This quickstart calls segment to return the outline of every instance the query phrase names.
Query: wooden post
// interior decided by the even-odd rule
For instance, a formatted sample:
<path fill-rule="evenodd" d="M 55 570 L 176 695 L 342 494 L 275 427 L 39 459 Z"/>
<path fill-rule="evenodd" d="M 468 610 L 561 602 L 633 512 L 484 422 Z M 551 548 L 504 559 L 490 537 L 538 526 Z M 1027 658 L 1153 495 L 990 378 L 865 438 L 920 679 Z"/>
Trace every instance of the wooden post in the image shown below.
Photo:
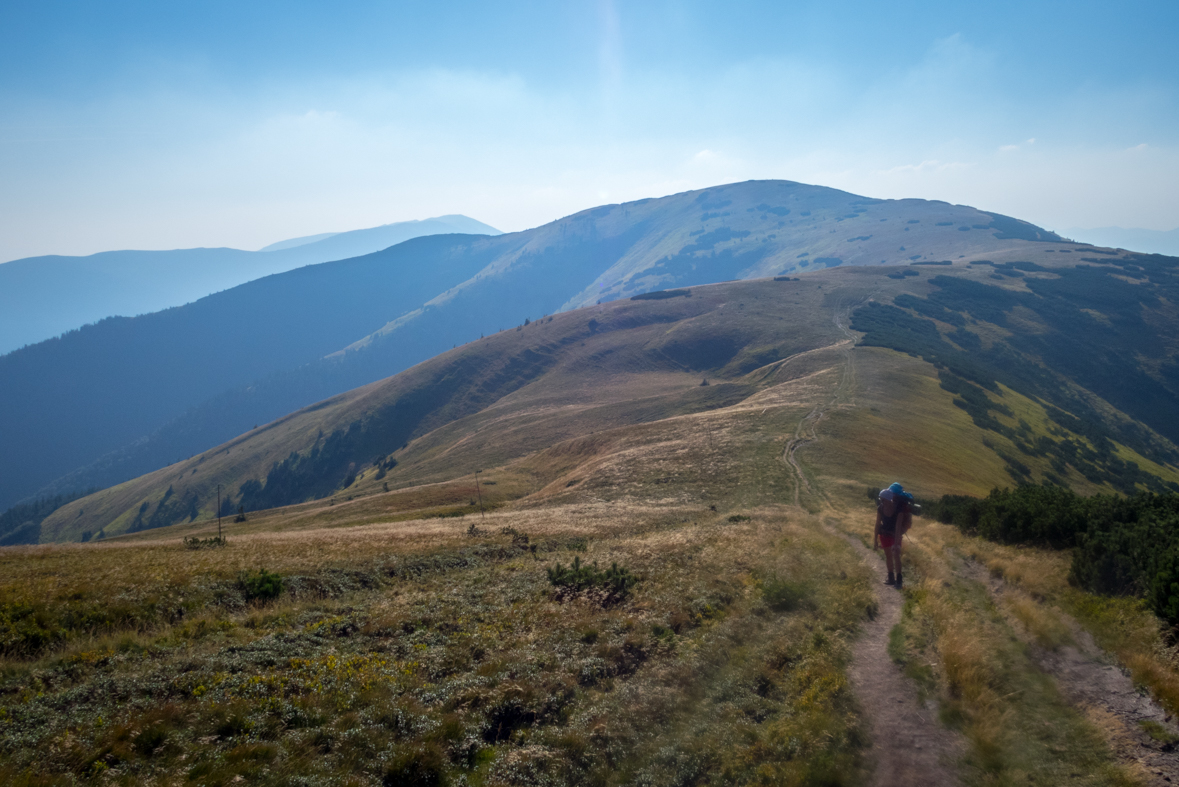
<path fill-rule="evenodd" d="M 217 490 L 217 508 L 218 530 L 218 539 L 222 540 L 221 511 L 221 485 L 218 483 Z"/>
<path fill-rule="evenodd" d="M 481 519 L 485 519 L 484 509 L 481 497 L 481 489 L 480 489 L 478 476 L 483 470 L 476 470 L 475 473 L 475 480 L 476 488 L 480 506 L 481 514 Z"/>

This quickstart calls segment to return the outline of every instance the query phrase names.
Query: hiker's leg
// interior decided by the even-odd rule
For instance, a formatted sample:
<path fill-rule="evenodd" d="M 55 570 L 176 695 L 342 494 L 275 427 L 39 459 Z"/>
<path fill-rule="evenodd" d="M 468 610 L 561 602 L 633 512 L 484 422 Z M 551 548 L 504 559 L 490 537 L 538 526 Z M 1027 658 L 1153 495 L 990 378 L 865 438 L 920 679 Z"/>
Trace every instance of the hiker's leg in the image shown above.
<path fill-rule="evenodd" d="M 885 557 L 887 569 L 890 579 L 894 574 L 894 558 L 893 554 L 894 538 L 888 535 L 882 534 L 880 538 Z"/>
<path fill-rule="evenodd" d="M 902 552 L 902 536 L 899 532 L 895 537 L 893 546 L 890 552 L 892 552 L 892 559 L 889 564 L 895 565 L 895 570 L 898 586 L 901 584 L 902 568 L 901 556 Z"/>

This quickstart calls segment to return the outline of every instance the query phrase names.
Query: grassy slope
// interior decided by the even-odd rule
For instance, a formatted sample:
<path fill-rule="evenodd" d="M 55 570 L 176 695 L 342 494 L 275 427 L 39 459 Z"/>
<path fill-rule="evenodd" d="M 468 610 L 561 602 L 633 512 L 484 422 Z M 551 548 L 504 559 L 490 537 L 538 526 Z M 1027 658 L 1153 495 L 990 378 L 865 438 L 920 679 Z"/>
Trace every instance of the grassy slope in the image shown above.
<path fill-rule="evenodd" d="M 1032 482 L 1040 483 L 1051 469 L 1047 458 L 1021 456 L 1010 439 L 978 428 L 966 412 L 952 404 L 953 397 L 940 388 L 935 368 L 922 360 L 878 348 L 857 348 L 855 364 L 862 386 L 854 405 L 836 410 L 824 428 L 826 439 L 807 454 L 807 461 L 823 468 L 825 482 L 859 494 L 866 478 L 881 487 L 897 479 L 926 498 L 948 494 L 986 495 L 992 488 L 1012 486 L 1018 481 L 1008 472 L 1000 453 L 1017 456 L 1032 469 Z M 1041 404 L 1001 386 L 1002 393 L 992 398 L 1012 408 L 1013 416 L 997 415 L 998 421 L 1016 429 L 1021 419 L 1030 425 L 1032 438 L 1049 434 L 1050 423 Z M 1125 446 L 1118 446 L 1118 455 L 1167 481 L 1179 481 L 1179 469 L 1148 460 Z M 1080 494 L 1116 493 L 1111 486 L 1094 484 L 1071 468 L 1065 480 Z M 1069 434 L 1077 442 L 1087 442 L 1083 436 Z"/>
<path fill-rule="evenodd" d="M 487 516 L 306 529 L 307 521 L 251 535 L 235 532 L 225 550 L 185 551 L 163 530 L 138 535 L 144 541 L 6 551 L 3 610 L 32 602 L 59 638 L 45 656 L 5 658 L 0 723 L 0 776 L 84 776 L 108 772 L 129 784 L 178 779 L 219 785 L 240 776 L 254 783 L 286 783 L 292 778 L 395 784 L 399 769 L 440 770 L 478 785 L 540 780 L 567 784 L 698 781 L 804 783 L 859 780 L 862 734 L 843 673 L 850 635 L 870 599 L 868 581 L 841 540 L 773 503 L 790 494 L 791 476 L 776 459 L 794 422 L 826 395 L 832 357 L 818 353 L 753 403 L 612 429 L 556 446 L 519 464 L 525 470 L 563 456 L 578 465 L 579 484 L 561 484 Z M 634 598 L 617 605 L 550 593 L 543 568 L 572 558 L 622 564 L 642 577 Z M 234 575 L 260 566 L 286 575 L 288 590 L 277 604 L 243 604 Z M 118 612 L 135 623 L 84 628 L 117 588 Z M 352 501 L 353 507 L 383 502 L 387 516 L 401 493 Z M 321 526 L 353 509 L 321 504 Z M 536 557 L 499 529 L 529 533 Z M 54 749 L 56 757 L 38 762 L 26 742 Z M 55 687 L 37 697 L 27 690 L 47 674 Z M 495 491 L 515 477 L 511 468 L 493 474 Z M 298 520 L 309 512 L 303 507 L 269 514 Z"/>
<path fill-rule="evenodd" d="M 294 451 L 308 451 L 321 431 L 327 435 L 452 373 L 462 378 L 458 390 L 412 432 L 415 442 L 403 452 L 396 443 L 383 447 L 402 463 L 383 480 L 392 488 L 448 478 L 521 456 L 558 441 L 600 429 L 706 408 L 753 392 L 741 386 L 700 386 L 700 373 L 686 371 L 693 366 L 729 366 L 716 371 L 731 378 L 760 359 L 796 354 L 838 339 L 832 327 L 806 319 L 823 296 L 818 282 L 765 282 L 695 289 L 692 297 L 653 301 L 623 301 L 566 314 L 466 345 L 380 383 L 375 383 L 274 422 L 204 454 L 102 492 L 55 513 L 44 525 L 44 540 L 72 540 L 85 530 L 112 536 L 125 531 L 145 502 L 149 517 L 171 487 L 175 500 L 197 495 L 203 519 L 214 515 L 217 484 L 231 495 L 249 478 L 264 479 L 271 465 Z M 513 360 L 538 349 L 551 359 L 529 379 L 497 374 L 513 368 Z M 743 316 L 735 325 L 728 315 L 734 312 Z M 372 457 L 356 457 L 362 468 Z M 493 438 L 479 438 L 486 427 Z"/>
<path fill-rule="evenodd" d="M 893 479 L 899 459 L 881 446 L 898 445 L 907 462 L 902 477 L 917 492 L 982 491 L 1005 480 L 1004 463 L 982 441 L 999 439 L 973 425 L 924 362 L 876 347 L 851 350 L 853 376 L 845 375 L 846 346 L 832 319 L 863 297 L 908 285 L 869 271 L 834 271 L 807 283 L 728 284 L 692 295 L 705 335 L 716 333 L 709 316 L 743 302 L 748 321 L 782 326 L 766 333 L 812 349 L 745 371 L 739 356 L 704 389 L 698 375 L 652 368 L 596 371 L 597 386 L 585 385 L 584 370 L 625 352 L 605 330 L 530 385 L 414 439 L 386 480 L 368 475 L 338 498 L 260 513 L 232 529 L 228 548 L 185 551 L 178 536 L 211 533 L 209 521 L 145 532 L 103 544 L 30 547 L 0 551 L 0 601 L 8 631 L 0 682 L 0 774 L 14 782 L 111 773 L 122 782 L 283 783 L 296 776 L 315 782 L 395 783 L 402 770 L 435 771 L 473 783 L 862 783 L 864 732 L 844 675 L 857 622 L 872 611 L 871 578 L 836 530 L 863 535 L 871 524 L 863 487 Z M 955 557 L 971 550 L 1035 580 L 1042 599 L 1063 599 L 1061 572 L 1017 571 L 1017 559 L 930 525 L 911 546 L 913 594 L 896 652 L 971 744 L 963 767 L 968 783 L 1132 784 L 1091 722 L 1064 702 L 1018 644 L 1015 612 L 995 608 Z M 545 582 L 544 566 L 574 559 L 619 562 L 642 577 L 631 598 L 617 605 L 560 596 Z M 803 499 L 817 514 L 791 507 L 796 481 L 781 456 L 801 419 L 828 406 L 815 443 L 798 452 L 816 493 Z M 245 601 L 237 575 L 260 567 L 286 575 L 287 589 L 277 602 Z M 602 324 L 651 307 L 644 302 L 611 304 L 594 313 Z M 468 503 L 478 467 L 492 512 L 482 519 Z M 1005 391 L 1003 399 L 1037 430 L 1036 404 Z M 823 317 L 795 325 L 780 305 L 788 292 L 801 299 L 793 310 Z M 682 324 L 663 323 L 649 341 L 666 347 Z M 399 473 L 405 488 L 379 491 Z M 527 341 L 529 328 L 496 340 Z M 422 518 L 462 510 L 464 518 Z M 278 426 L 253 441 L 278 439 Z M 354 395 L 381 396 L 379 384 Z"/>
<path fill-rule="evenodd" d="M 872 265 L 921 260 L 1051 260 L 1062 256 L 1081 257 L 1086 247 L 1063 243 L 1038 243 L 1007 236 L 990 225 L 994 218 L 973 208 L 919 200 L 877 201 L 830 189 L 782 181 L 757 181 L 589 210 L 525 232 L 491 238 L 418 239 L 370 257 L 310 267 L 239 287 L 178 309 L 162 323 L 156 314 L 82 331 L 56 349 L 39 345 L 21 354 L 24 371 L 12 366 L 6 409 L 17 448 L 0 479 L 0 498 L 14 501 L 40 490 L 58 492 L 113 484 L 210 447 L 235 434 L 323 398 L 398 372 L 452 346 L 544 314 L 655 289 L 809 271 L 835 264 Z M 215 326 L 239 328 L 242 319 L 255 322 L 245 335 L 216 338 Z M 396 261 L 409 257 L 419 275 L 409 275 Z M 429 271 L 452 271 L 450 279 L 423 275 Z M 1040 231 L 1030 225 L 1018 225 L 1030 238 Z"/>
<path fill-rule="evenodd" d="M 918 274 L 898 279 L 877 268 L 835 269 L 788 282 L 766 281 L 693 288 L 693 296 L 654 301 L 618 301 L 558 315 L 454 349 L 405 373 L 340 396 L 287 417 L 200 456 L 63 507 L 45 522 L 43 540 L 74 540 L 85 531 L 112 536 L 128 531 L 137 518 L 148 520 L 165 499 L 195 501 L 165 521 L 214 516 L 217 484 L 238 503 L 238 488 L 249 479 L 264 481 L 271 466 L 294 452 L 307 453 L 322 437 L 415 397 L 438 398 L 437 407 L 398 422 L 405 427 L 370 451 L 395 458 L 400 464 L 386 475 L 378 474 L 369 455 L 352 457 L 359 480 L 336 496 L 350 497 L 452 479 L 481 468 L 501 466 L 557 443 L 613 428 L 732 404 L 767 386 L 769 378 L 755 370 L 779 359 L 836 342 L 842 335 L 822 315 L 829 309 L 848 312 L 869 298 L 885 302 L 903 293 L 925 296 L 938 290 L 927 281 L 932 271 L 1017 292 L 1027 290 L 1026 279 L 994 278 L 988 265 L 907 269 Z M 865 392 L 867 406 L 846 409 L 846 418 L 832 423 L 840 439 L 831 443 L 846 474 L 896 465 L 886 454 L 898 451 L 904 460 L 941 473 L 929 476 L 932 494 L 951 490 L 981 492 L 1010 481 L 1005 462 L 1025 466 L 1034 481 L 1049 477 L 1049 457 L 1022 453 L 1012 434 L 979 433 L 966 413 L 950 405 L 931 366 L 911 360 L 882 363 L 865 347 L 864 372 L 875 376 Z M 1012 412 L 995 411 L 999 423 L 1019 433 L 1024 447 L 1040 437 L 1064 438 L 1065 432 L 1049 422 L 1043 404 L 1002 386 L 989 397 Z M 973 319 L 969 326 L 986 344 L 1019 330 L 1044 332 L 1048 326 L 1012 318 L 1005 327 Z M 1179 478 L 1177 472 L 1118 445 L 1115 454 L 1168 482 Z M 1099 488 L 1076 471 L 1057 468 L 1054 476 L 1086 493 Z M 1128 419 L 1087 392 L 1072 387 L 1112 423 Z M 539 468 L 530 481 L 537 488 L 551 482 L 558 464 Z M 698 386 L 699 375 L 714 376 L 714 386 Z M 1086 438 L 1071 434 L 1077 445 L 1092 445 Z M 939 323 L 943 335 L 954 327 Z"/>

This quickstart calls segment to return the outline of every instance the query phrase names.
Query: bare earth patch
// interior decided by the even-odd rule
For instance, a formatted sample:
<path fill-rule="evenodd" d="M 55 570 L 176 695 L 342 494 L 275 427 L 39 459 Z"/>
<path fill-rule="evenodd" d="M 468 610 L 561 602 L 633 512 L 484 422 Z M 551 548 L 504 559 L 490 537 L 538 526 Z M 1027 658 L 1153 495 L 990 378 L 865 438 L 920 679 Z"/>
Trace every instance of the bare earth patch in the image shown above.
<path fill-rule="evenodd" d="M 1039 667 L 1056 679 L 1061 692 L 1069 702 L 1086 711 L 1087 716 L 1104 735 L 1119 760 L 1136 771 L 1135 775 L 1147 784 L 1160 785 L 1179 783 L 1179 728 L 1171 717 L 1145 690 L 1136 686 L 1126 671 L 1095 643 L 1092 636 L 1062 611 L 1058 615 L 1067 622 L 1073 643 L 1049 649 L 1033 643 L 1029 651 Z M 975 570 L 994 596 L 1001 597 L 1009 591 L 1003 579 L 991 576 L 982 579 L 982 566 Z"/>

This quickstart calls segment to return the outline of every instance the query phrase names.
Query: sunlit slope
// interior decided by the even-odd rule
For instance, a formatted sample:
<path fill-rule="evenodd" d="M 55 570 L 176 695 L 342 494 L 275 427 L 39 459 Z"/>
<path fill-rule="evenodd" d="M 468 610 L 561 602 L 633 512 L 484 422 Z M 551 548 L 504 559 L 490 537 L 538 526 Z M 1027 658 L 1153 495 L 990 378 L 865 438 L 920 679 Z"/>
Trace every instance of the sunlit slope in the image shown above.
<path fill-rule="evenodd" d="M 439 480 L 534 452 L 561 440 L 615 426 L 658 420 L 676 414 L 729 405 L 754 394 L 758 386 L 741 379 L 745 374 L 775 360 L 838 341 L 841 337 L 831 322 L 811 319 L 825 297 L 820 281 L 760 282 L 693 288 L 690 295 L 657 300 L 622 301 L 560 315 L 459 347 L 390 379 L 349 392 L 255 430 L 199 456 L 86 498 L 60 511 L 44 524 L 43 540 L 74 539 L 84 532 L 114 534 L 214 515 L 218 483 L 228 510 L 266 508 L 329 495 L 353 484 L 356 475 L 378 463 L 390 466 L 381 482 L 400 486 Z M 416 447 L 402 448 L 436 430 L 443 430 Z M 700 385 L 705 374 L 713 384 Z"/>
<path fill-rule="evenodd" d="M 689 296 L 619 301 L 567 313 L 467 344 L 387 380 L 323 402 L 192 459 L 64 507 L 45 522 L 42 540 L 72 540 L 87 530 L 108 536 L 212 517 L 219 483 L 226 512 L 272 508 L 327 497 L 338 501 L 451 482 L 452 489 L 421 508 L 469 505 L 474 483 L 460 480 L 477 469 L 511 470 L 511 490 L 495 490 L 497 500 L 563 498 L 568 489 L 599 488 L 608 497 L 639 473 L 635 495 L 653 494 L 662 481 L 642 482 L 649 465 L 641 450 L 631 471 L 598 471 L 617 466 L 618 441 L 643 432 L 651 424 L 705 418 L 693 427 L 698 439 L 719 440 L 707 422 L 715 413 L 737 418 L 766 418 L 778 406 L 805 407 L 822 418 L 822 440 L 801 448 L 794 455 L 808 473 L 869 485 L 889 478 L 906 478 L 929 493 L 982 491 L 1018 482 L 1066 484 L 1080 491 L 1169 489 L 1177 480 L 1174 442 L 1062 372 L 1076 363 L 1052 335 L 1075 329 L 1066 299 L 1045 288 L 1071 286 L 1072 266 L 1026 272 L 1023 278 L 992 273 L 992 266 L 838 269 L 787 282 L 767 280 L 691 288 Z M 1138 413 L 1167 393 L 1150 370 L 1170 363 L 1167 343 L 1157 344 L 1148 334 L 1095 334 L 1079 346 L 1086 352 L 1113 353 L 1112 340 L 1131 342 L 1127 354 L 1137 346 L 1138 369 L 1161 387 L 1142 402 L 1122 396 L 1122 406 Z M 749 431 L 783 450 L 800 417 Z M 1012 329 L 1046 308 L 1035 299 L 1003 311 L 1002 298 L 1019 295 L 1044 301 L 1051 307 L 1037 318 L 1034 337 Z M 1123 268 L 1082 270 L 1084 276 L 1105 275 L 1111 282 L 1096 281 L 1115 293 Z M 391 499 L 365 505 L 371 516 L 410 509 Z M 913 354 L 852 344 L 880 344 L 894 338 L 901 349 L 916 336 Z M 1125 304 L 1106 320 L 1125 324 L 1134 310 Z M 920 316 L 933 311 L 936 298 L 943 322 Z M 1018 348 L 1046 348 L 1049 355 L 1029 355 Z"/>
<path fill-rule="evenodd" d="M 1128 494 L 1140 488 L 1164 489 L 1126 449 L 1155 462 L 1174 465 L 1179 458 L 1175 445 L 1179 438 L 1179 365 L 1176 361 L 1176 304 L 1179 300 L 1174 258 L 1129 255 L 1121 258 L 1091 258 L 1080 265 L 1048 268 L 1025 262 L 1012 266 L 972 265 L 950 270 L 951 275 L 914 276 L 904 292 L 885 295 L 853 312 L 851 327 L 863 333 L 860 344 L 892 348 L 924 358 L 936 367 L 940 387 L 956 394 L 956 401 L 978 427 L 1011 442 L 1016 451 L 1008 465 L 1022 478 L 1025 458 L 1045 459 L 1052 468 L 1048 481 L 1065 484 L 1074 469 L 1091 484 L 1109 484 Z M 1005 394 L 1008 390 L 1037 401 L 1041 408 L 1028 408 Z"/>
<path fill-rule="evenodd" d="M 1049 262 L 1092 251 L 1025 222 L 965 206 L 922 200 L 875 200 L 828 188 L 783 181 L 754 181 L 586 210 L 530 230 L 498 236 L 441 236 L 415 239 L 376 254 L 275 275 L 166 312 L 96 325 L 0 358 L 0 428 L 14 448 L 0 458 L 0 509 L 27 496 L 113 485 L 217 445 L 236 434 L 336 394 L 392 375 L 454 346 L 558 311 L 655 290 L 851 266 L 980 260 Z"/>
<path fill-rule="evenodd" d="M 860 496 L 867 486 L 881 487 L 898 480 L 923 497 L 932 498 L 947 494 L 985 495 L 992 489 L 1021 483 L 1060 482 L 1083 494 L 1117 492 L 1115 485 L 1093 481 L 1069 464 L 1060 472 L 1047 454 L 1026 453 L 1020 448 L 1042 440 L 1070 440 L 1091 448 L 1087 437 L 1061 428 L 1050 419 L 1043 404 L 1004 387 L 990 396 L 995 403 L 1011 408 L 1011 415 L 998 414 L 997 420 L 1012 431 L 1010 436 L 977 427 L 969 414 L 954 403 L 956 396 L 942 388 L 937 369 L 930 363 L 889 349 L 858 347 L 852 357 L 856 384 L 848 400 L 830 408 L 820 428 L 820 439 L 797 454 L 803 466 L 828 491 Z M 1134 464 L 1163 482 L 1179 482 L 1179 471 L 1173 465 L 1157 463 L 1120 444 L 1115 444 L 1117 458 Z"/>
<path fill-rule="evenodd" d="M 1052 254 L 1082 252 L 1088 247 L 1064 242 L 1059 236 L 1023 221 L 969 207 L 928 200 L 876 200 L 829 188 L 784 181 L 751 181 L 657 198 L 594 208 L 535 229 L 487 242 L 504 245 L 505 251 L 475 277 L 433 299 L 420 310 L 404 315 L 349 349 L 370 349 L 384 338 L 413 342 L 437 334 L 464 340 L 482 327 L 478 320 L 491 314 L 510 325 L 541 313 L 589 305 L 653 290 L 820 270 L 833 267 L 976 259 L 1054 261 Z"/>

